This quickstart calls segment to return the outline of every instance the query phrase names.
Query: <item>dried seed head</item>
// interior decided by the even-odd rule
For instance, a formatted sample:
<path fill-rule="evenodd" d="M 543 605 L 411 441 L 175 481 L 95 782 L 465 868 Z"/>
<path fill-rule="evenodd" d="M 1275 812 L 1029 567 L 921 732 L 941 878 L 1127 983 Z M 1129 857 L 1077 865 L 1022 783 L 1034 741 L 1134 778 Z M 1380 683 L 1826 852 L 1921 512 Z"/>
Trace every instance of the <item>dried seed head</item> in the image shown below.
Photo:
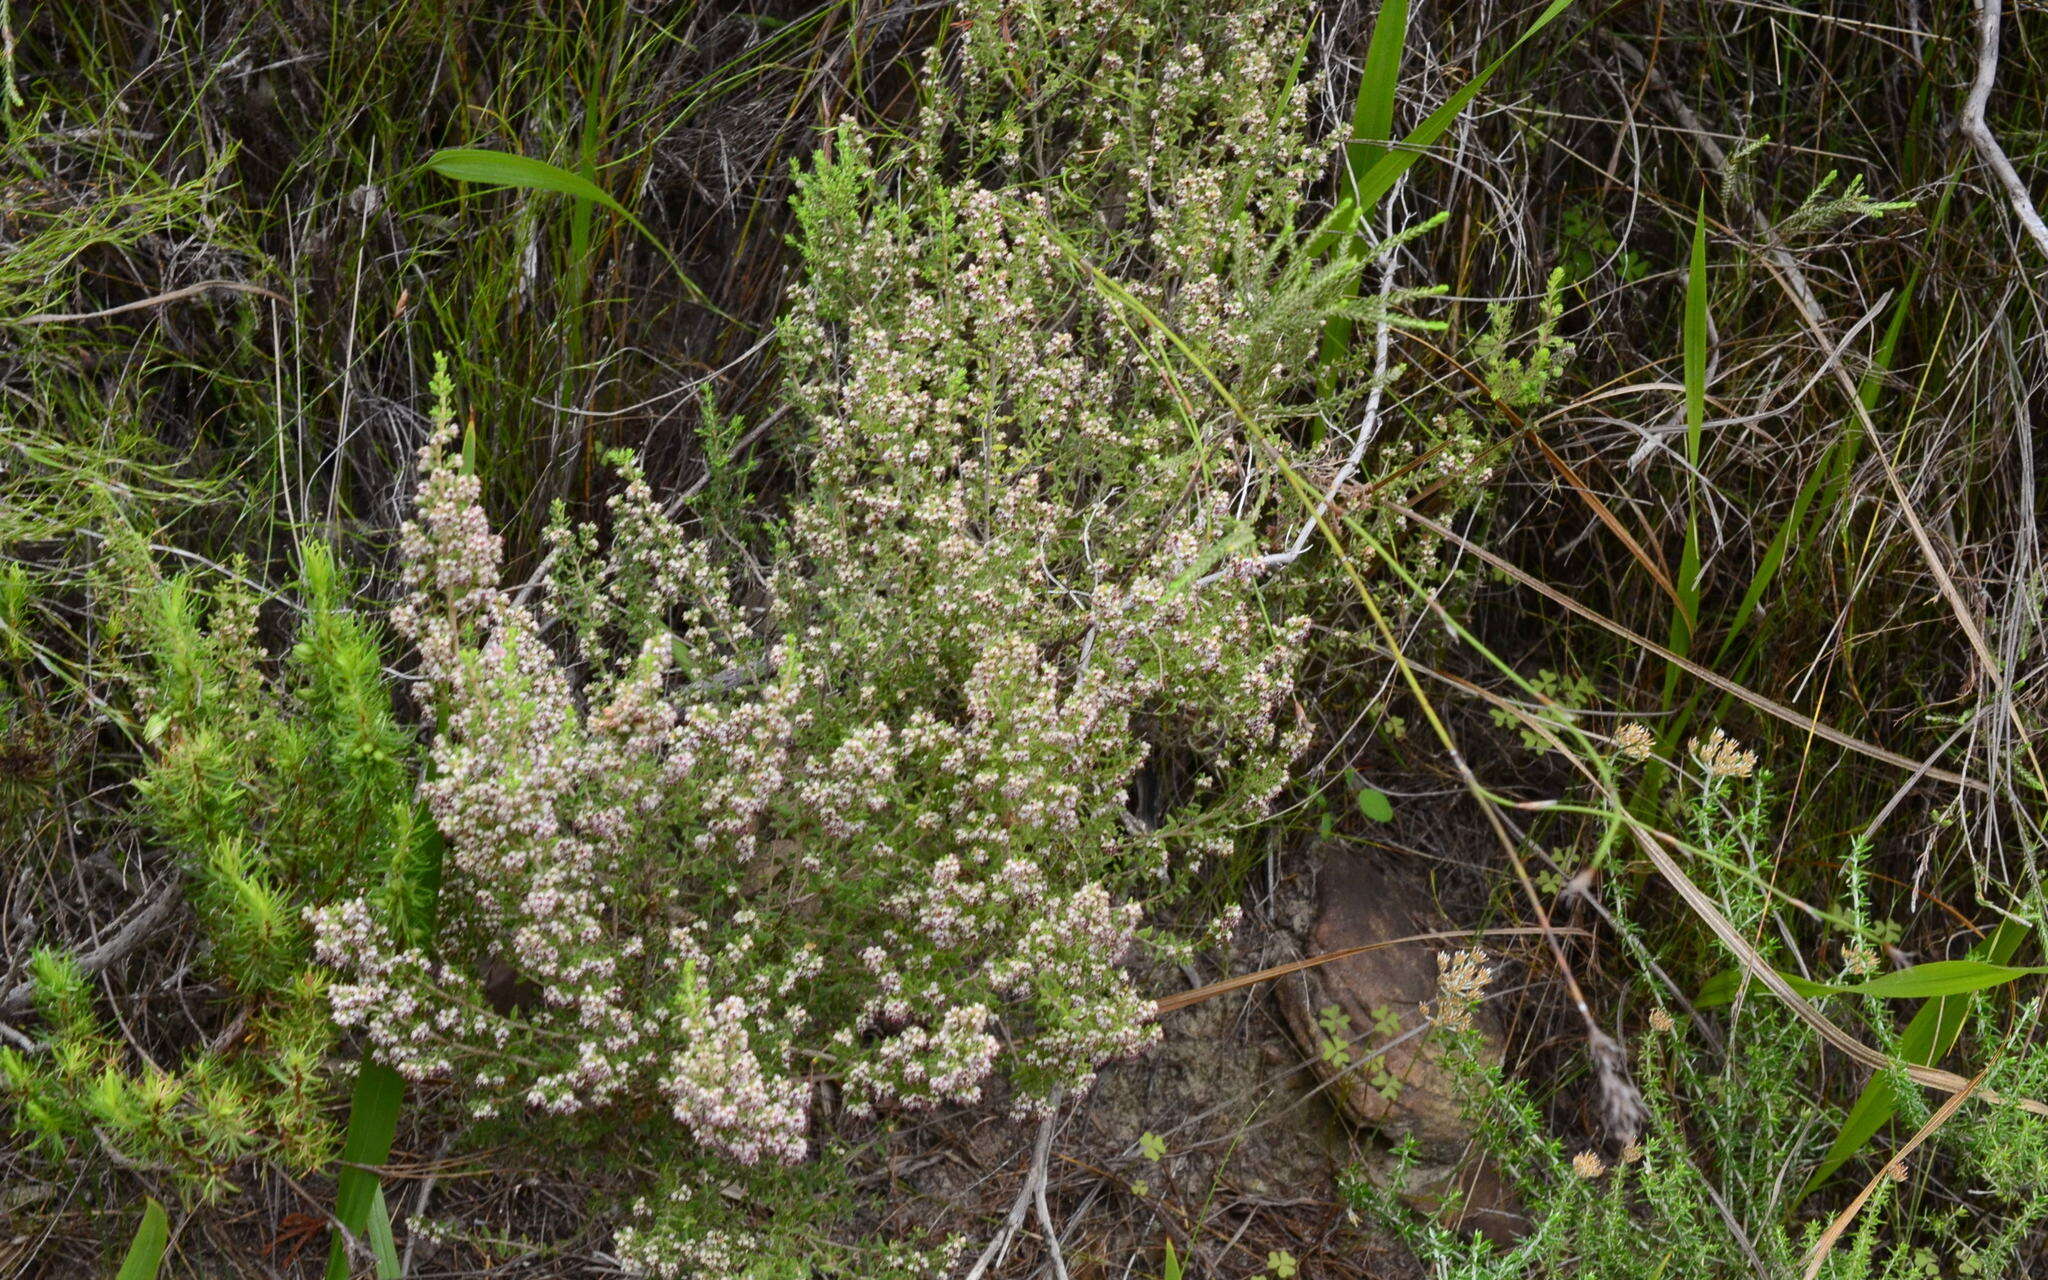
<path fill-rule="evenodd" d="M 1572 1159 L 1572 1171 L 1577 1177 L 1587 1180 L 1598 1179 L 1607 1171 L 1607 1167 L 1602 1159 L 1591 1150 L 1578 1152 Z"/>
<path fill-rule="evenodd" d="M 1754 751 L 1744 749 L 1722 729 L 1716 727 L 1704 742 L 1696 738 L 1689 740 L 1689 751 L 1710 776 L 1716 778 L 1746 778 L 1751 777 L 1759 760 Z"/>
<path fill-rule="evenodd" d="M 1438 976 L 1437 999 L 1423 1007 L 1422 1012 L 1433 1025 L 1451 1032 L 1471 1029 L 1473 1010 L 1484 996 L 1485 989 L 1492 979 L 1493 971 L 1486 963 L 1488 954 L 1482 949 L 1475 948 L 1454 953 L 1440 952 L 1437 957 Z"/>
<path fill-rule="evenodd" d="M 1622 725 L 1615 735 L 1616 752 L 1622 759 L 1635 763 L 1646 761 L 1651 756 L 1655 743 L 1654 735 L 1640 723 L 1632 722 Z"/>

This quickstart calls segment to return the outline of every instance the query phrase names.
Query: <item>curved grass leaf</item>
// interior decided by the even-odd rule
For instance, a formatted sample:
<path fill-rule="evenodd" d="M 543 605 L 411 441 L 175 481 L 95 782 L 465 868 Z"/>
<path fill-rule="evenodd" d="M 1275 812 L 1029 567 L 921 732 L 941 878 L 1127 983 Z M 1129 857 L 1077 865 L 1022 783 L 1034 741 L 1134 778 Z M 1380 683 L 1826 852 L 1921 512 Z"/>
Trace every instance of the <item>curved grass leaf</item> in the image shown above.
<path fill-rule="evenodd" d="M 1873 1075 L 1845 1119 L 1840 1133 L 1793 1202 L 1794 1207 L 1866 1145 L 1897 1111 L 1899 1100 L 1893 1077 L 1885 1072 Z M 1906 1062 L 1932 1067 L 1950 1050 L 1961 1031 L 1970 1002 L 1953 997 L 1928 1000 L 1915 1014 L 1900 1037 L 1897 1055 Z M 2009 919 L 2001 922 L 1991 935 L 1972 949 L 1971 958 L 2001 964 L 2010 959 L 2031 931 L 2030 925 Z"/>
<path fill-rule="evenodd" d="M 117 1280 L 153 1280 L 158 1275 L 169 1238 L 167 1215 L 161 1204 L 152 1197 L 145 1201 L 143 1216 L 117 1274 Z"/>
<path fill-rule="evenodd" d="M 587 177 L 543 160 L 483 148 L 447 148 L 435 152 L 424 161 L 424 167 L 455 180 L 490 186 L 551 192 L 599 205 L 619 215 L 666 258 L 689 293 L 699 302 L 709 306 L 708 297 L 684 271 L 675 254 L 620 202 Z"/>
<path fill-rule="evenodd" d="M 425 162 L 426 167 L 447 177 L 478 184 L 556 192 L 599 204 L 621 215 L 645 232 L 633 215 L 608 193 L 587 178 L 548 162 L 504 152 L 475 148 L 451 148 L 434 152 Z"/>
<path fill-rule="evenodd" d="M 1799 994 L 1810 998 L 1832 995 L 1861 995 L 1887 999 L 1928 998 L 1962 995 L 2003 985 L 2027 976 L 2048 974 L 2048 966 L 2012 966 L 1971 959 L 1932 962 L 1884 974 L 1860 983 L 1848 984 L 1819 983 L 1782 972 L 1780 976 Z M 1745 975 L 1739 970 L 1719 974 L 1704 985 L 1694 1003 L 1700 1009 L 1729 1003 L 1741 987 Z"/>
<path fill-rule="evenodd" d="M 1356 227 L 1360 205 L 1357 199 L 1360 177 L 1368 172 L 1388 153 L 1408 22 L 1408 0 L 1384 0 L 1374 24 L 1356 98 L 1350 137 L 1342 152 L 1341 190 L 1350 210 L 1347 228 Z M 1325 390 L 1334 382 L 1336 364 L 1351 348 L 1353 324 L 1349 317 L 1335 316 L 1327 322 L 1320 361 L 1325 367 Z M 1346 297 L 1357 297 L 1361 282 L 1354 278 L 1347 287 Z"/>

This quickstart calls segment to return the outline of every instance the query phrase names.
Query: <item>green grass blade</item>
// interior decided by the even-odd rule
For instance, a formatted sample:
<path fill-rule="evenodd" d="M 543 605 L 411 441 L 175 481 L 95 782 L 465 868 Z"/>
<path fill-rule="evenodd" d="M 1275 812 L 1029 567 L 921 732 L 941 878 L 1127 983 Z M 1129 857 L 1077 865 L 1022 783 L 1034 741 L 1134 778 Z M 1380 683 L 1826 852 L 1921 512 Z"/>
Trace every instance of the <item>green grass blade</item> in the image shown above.
<path fill-rule="evenodd" d="M 1858 995 L 1890 999 L 1924 999 L 1963 995 L 2004 985 L 2024 977 L 2048 973 L 2048 966 L 2011 966 L 1973 959 L 1934 962 L 1897 970 L 1863 982 L 1846 984 L 1819 982 L 1788 974 L 1779 975 L 1803 996 Z M 1706 982 L 1694 1003 L 1700 1009 L 1729 1004 L 1746 979 L 1743 971 L 1731 969 Z"/>
<path fill-rule="evenodd" d="M 1346 190 L 1355 193 L 1358 176 L 1370 171 L 1389 151 L 1402 56 L 1408 27 L 1408 0 L 1385 0 L 1375 22 L 1363 67 L 1345 159 L 1348 168 Z"/>
<path fill-rule="evenodd" d="M 1351 210 L 1344 234 L 1355 234 L 1361 204 L 1358 197 L 1360 179 L 1388 154 L 1392 138 L 1393 116 L 1399 82 L 1400 64 L 1407 32 L 1408 0 L 1385 0 L 1374 25 L 1357 94 L 1350 137 L 1341 154 L 1344 168 L 1340 185 L 1340 210 Z M 1337 316 L 1327 321 L 1320 356 L 1325 391 L 1334 384 L 1335 366 L 1351 348 L 1354 322 L 1347 316 Z M 1356 297 L 1360 285 L 1355 279 L 1346 290 L 1347 297 Z"/>
<path fill-rule="evenodd" d="M 2048 966 L 2009 966 L 1968 959 L 1949 961 L 1938 961 L 1894 971 L 1860 983 L 1831 987 L 1839 993 L 1867 995 L 1882 998 L 1932 998 L 1966 994 L 2003 985 L 2023 977 L 2048 973 Z"/>
<path fill-rule="evenodd" d="M 378 1280 L 398 1280 L 404 1273 L 396 1249 L 387 1202 L 379 1185 L 373 1196 L 367 1227 L 368 1240 L 375 1260 Z"/>
<path fill-rule="evenodd" d="M 1688 267 L 1682 328 L 1685 432 L 1689 503 L 1684 547 L 1674 584 L 1677 599 L 1668 633 L 1667 647 L 1681 656 L 1688 656 L 1698 621 L 1702 553 L 1698 535 L 1699 470 L 1705 406 L 1708 316 L 1704 206 L 1703 198 L 1696 215 Z M 1668 710 L 1678 685 L 1680 670 L 1675 665 L 1666 672 L 1663 701 Z M 1670 747 L 1684 727 L 1679 717 L 1671 718 L 1660 754 L 1669 754 Z"/>
<path fill-rule="evenodd" d="M 698 302 L 708 305 L 708 297 L 686 273 L 672 251 L 621 203 L 589 178 L 548 162 L 504 152 L 477 148 L 449 148 L 434 152 L 424 163 L 424 167 L 455 180 L 490 186 L 550 192 L 597 204 L 619 215 L 666 258 L 687 290 Z"/>
<path fill-rule="evenodd" d="M 373 1210 L 381 1201 L 381 1187 L 374 1168 L 387 1162 L 404 1094 L 404 1079 L 390 1068 L 375 1062 L 366 1051 L 358 1073 L 336 1186 L 335 1219 L 352 1234 L 360 1236 L 371 1230 Z M 402 934 L 423 947 L 433 934 L 444 849 L 443 837 L 423 807 L 416 815 L 415 842 L 404 860 L 403 883 L 393 897 Z M 326 1280 L 344 1280 L 349 1273 L 345 1238 L 337 1234 L 331 1243 Z M 383 1228 L 389 1233 L 388 1217 Z"/>
<path fill-rule="evenodd" d="M 1696 471 L 1699 465 L 1704 417 L 1708 319 L 1704 202 L 1703 197 L 1697 211 L 1689 258 L 1683 327 L 1684 351 L 1683 355 L 1684 401 L 1687 461 Z"/>
<path fill-rule="evenodd" d="M 597 203 L 640 226 L 631 213 L 607 192 L 582 175 L 541 160 L 493 150 L 473 148 L 451 148 L 434 152 L 425 162 L 426 167 L 452 179 L 484 185 L 554 192 Z"/>
<path fill-rule="evenodd" d="M 1365 219 L 1400 178 L 1451 125 L 1510 57 L 1523 45 L 1568 8 L 1573 0 L 1553 0 L 1513 44 L 1406 136 L 1398 150 L 1388 145 L 1408 13 L 1406 0 L 1386 0 L 1375 24 L 1354 113 L 1354 140 L 1346 145 L 1344 191 L 1337 208 L 1310 242 L 1310 254 L 1321 255 L 1349 244 L 1359 233 Z M 1354 327 L 1347 318 L 1333 318 L 1326 326 L 1319 354 L 1326 392 L 1332 386 L 1336 364 L 1350 351 Z M 1346 296 L 1358 296 L 1355 282 Z"/>
<path fill-rule="evenodd" d="M 1803 528 L 1814 499 L 1834 474 L 1836 454 L 1846 448 L 1846 433 L 1822 457 L 1796 494 L 1790 513 L 1774 535 L 1733 616 L 1715 663 L 1723 666 L 1733 646 L 1785 562 L 1795 534 Z M 1920 273 L 1917 267 L 1898 300 L 1858 392 L 1866 409 L 1874 409 L 1884 375 L 1889 371 Z M 1857 425 L 1852 417 L 1848 430 L 1853 432 Z"/>
<path fill-rule="evenodd" d="M 350 1117 L 337 1184 L 334 1217 L 352 1235 L 363 1237 L 368 1231 L 372 1208 L 381 1191 L 374 1168 L 387 1162 L 404 1094 L 404 1080 L 394 1069 L 366 1059 L 360 1068 L 352 1100 Z M 326 1280 L 347 1280 L 350 1271 L 346 1238 L 337 1233 L 331 1244 L 326 1272 Z"/>
<path fill-rule="evenodd" d="M 1326 252 L 1338 246 L 1356 229 L 1364 213 L 1374 208 L 1400 178 L 1449 128 L 1497 72 L 1525 44 L 1571 6 L 1572 0 L 1553 0 L 1505 51 L 1404 137 L 1399 148 L 1386 150 L 1365 173 L 1357 176 L 1356 189 L 1344 198 L 1323 232 L 1311 243 L 1312 252 Z M 1377 26 L 1374 44 L 1379 43 Z"/>
<path fill-rule="evenodd" d="M 164 1209 L 154 1197 L 145 1200 L 143 1216 L 117 1274 L 117 1280 L 153 1280 L 158 1275 L 169 1240 L 168 1220 Z"/>
<path fill-rule="evenodd" d="M 1795 1199 L 1794 1207 L 1869 1143 L 1896 1112 L 1899 1102 L 1891 1075 L 1879 1073 L 1870 1080 L 1845 1119 L 1842 1130 Z M 1898 1058 L 1917 1065 L 1934 1065 L 1947 1053 L 1959 1036 L 1971 1001 L 1961 995 L 1928 1000 L 1905 1027 L 1898 1046 Z M 2031 931 L 2030 925 L 2007 919 L 1971 951 L 1970 958 L 1998 965 L 2010 959 Z"/>

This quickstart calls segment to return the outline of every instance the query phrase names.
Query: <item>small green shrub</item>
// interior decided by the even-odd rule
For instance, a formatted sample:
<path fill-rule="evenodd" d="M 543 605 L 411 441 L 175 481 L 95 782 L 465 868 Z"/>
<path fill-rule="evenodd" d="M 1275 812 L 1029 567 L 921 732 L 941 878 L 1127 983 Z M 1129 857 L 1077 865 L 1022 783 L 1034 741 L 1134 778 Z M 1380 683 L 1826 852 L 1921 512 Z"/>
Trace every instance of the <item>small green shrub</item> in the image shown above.
<path fill-rule="evenodd" d="M 44 1052 L 0 1051 L 0 1067 L 16 1124 L 59 1161 L 98 1144 L 124 1161 L 167 1172 L 205 1197 L 227 1194 L 237 1165 L 260 1156 L 305 1174 L 329 1163 L 336 1150 L 330 1058 L 336 1047 L 326 971 L 314 961 L 304 909 L 378 881 L 378 870 L 403 862 L 393 853 L 415 838 L 411 790 L 417 765 L 410 735 L 396 722 L 375 629 L 347 607 L 345 585 L 327 546 L 302 546 L 296 643 L 283 664 L 269 663 L 257 636 L 257 600 L 235 572 L 204 588 L 189 575 L 160 580 L 145 552 L 131 545 L 120 558 L 125 570 L 106 593 L 127 602 L 112 621 L 132 653 L 128 674 L 148 751 L 137 785 L 149 823 L 171 854 L 198 927 L 202 974 L 217 984 L 227 1024 L 172 1071 L 142 1059 L 107 1025 L 76 959 L 57 950 L 39 950 L 31 963 L 37 1009 L 51 1037 Z"/>
<path fill-rule="evenodd" d="M 1481 1146 L 1515 1185 L 1531 1222 L 1527 1236 L 1510 1248 L 1416 1217 L 1397 1197 L 1413 1153 L 1388 1185 L 1356 1174 L 1347 1185 L 1353 1204 L 1380 1215 L 1438 1275 L 1468 1280 L 1576 1276 L 1637 1280 L 1645 1276 L 1736 1277 L 1803 1274 L 1809 1252 L 1841 1202 L 1799 1201 L 1794 1193 L 1840 1127 L 1840 1113 L 1814 1090 L 1818 1037 L 1759 986 L 1733 1005 L 1719 1035 L 1707 1035 L 1655 1005 L 1632 1052 L 1650 1117 L 1643 1134 L 1626 1142 L 1561 1142 L 1529 1084 L 1508 1078 L 1471 1033 L 1439 1028 L 1455 1045 L 1445 1059 L 1462 1075 Z M 1908 1164 L 1904 1180 L 1885 1178 L 1818 1273 L 1839 1280 L 1908 1280 L 2013 1274 L 2048 1212 L 2037 1191 L 2048 1171 L 2048 1126 L 2016 1107 L 1975 1104 L 1962 1110 Z M 1697 858 L 1717 903 L 1771 955 L 1782 950 L 1761 922 L 1771 900 L 1765 859 L 1774 842 L 1768 776 L 1719 732 L 1693 752 L 1705 777 L 1687 800 Z M 1994 1066 L 1985 1084 L 2008 1097 L 2035 1096 L 2048 1084 L 2048 1066 L 2023 1046 L 2038 1017 L 2038 999 L 2017 1010 L 1982 995 L 1971 997 L 1970 1034 Z M 1839 1020 L 1859 1015 L 1882 1044 L 1892 1015 L 1880 1000 L 1838 996 L 1829 1013 Z M 1925 1091 L 1903 1081 L 1901 1139 L 1929 1117 Z M 1841 948 L 1844 979 L 1854 978 L 1862 964 L 1854 944 Z M 1852 904 L 1861 892 L 1855 860 L 1848 866 Z M 1859 927 L 1854 911 L 1840 923 L 1852 936 Z"/>
<path fill-rule="evenodd" d="M 419 704 L 438 726 L 422 797 L 448 842 L 439 927 L 430 940 L 400 937 L 369 895 L 340 899 L 313 917 L 337 1018 L 407 1077 L 449 1081 L 474 1115 L 610 1125 L 659 1107 L 693 1143 L 683 1166 L 768 1167 L 814 1154 L 816 1082 L 833 1080 L 853 1115 L 975 1102 L 996 1088 L 1025 1114 L 1087 1089 L 1100 1065 L 1151 1043 L 1150 1004 L 1123 967 L 1138 947 L 1182 948 L 1145 913 L 1191 894 L 1265 812 L 1303 741 L 1288 700 L 1302 630 L 1233 562 L 1246 524 L 1299 511 L 1273 462 L 1316 401 L 1317 293 L 1337 286 L 1282 262 L 1319 149 L 1303 143 L 1292 10 L 1265 4 L 1214 15 L 1163 5 L 1049 5 L 1028 17 L 970 5 L 954 76 L 928 75 L 918 132 L 898 141 L 843 127 L 800 179 L 797 244 L 807 271 L 782 331 L 804 475 L 761 574 L 665 512 L 627 455 L 606 529 L 558 520 L 537 602 L 520 602 L 445 406 L 422 455 L 419 514 L 401 538 L 405 595 L 393 619 L 420 654 Z M 652 1196 L 619 1247 L 629 1265 L 666 1274 L 770 1274 L 791 1233 L 774 1221 L 720 1223 L 723 1198 L 684 1193 L 709 1173 Z M 713 525 L 727 524 L 729 498 L 708 492 Z"/>

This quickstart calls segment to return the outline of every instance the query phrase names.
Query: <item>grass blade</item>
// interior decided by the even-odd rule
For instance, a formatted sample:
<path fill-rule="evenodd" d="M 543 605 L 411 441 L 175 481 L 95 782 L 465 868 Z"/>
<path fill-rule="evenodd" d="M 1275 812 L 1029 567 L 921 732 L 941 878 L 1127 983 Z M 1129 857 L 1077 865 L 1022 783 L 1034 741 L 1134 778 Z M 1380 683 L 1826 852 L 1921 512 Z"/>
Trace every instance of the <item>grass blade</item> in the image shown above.
<path fill-rule="evenodd" d="M 1346 190 L 1355 195 L 1359 176 L 1371 170 L 1388 152 L 1392 137 L 1393 117 L 1408 23 L 1408 0 L 1385 0 L 1374 24 L 1355 105 L 1350 139 L 1346 147 Z"/>
<path fill-rule="evenodd" d="M 1667 645 L 1674 652 L 1687 656 L 1698 621 L 1699 581 L 1702 559 L 1698 528 L 1699 470 L 1704 417 L 1708 330 L 1708 315 L 1704 210 L 1702 202 L 1696 216 L 1687 275 L 1682 336 L 1686 457 L 1688 464 L 1688 490 L 1693 500 L 1689 508 L 1685 544 L 1676 580 L 1677 600 Z M 1673 667 L 1667 674 L 1666 706 L 1680 672 Z"/>
<path fill-rule="evenodd" d="M 378 1280 L 401 1280 L 403 1269 L 397 1254 L 387 1202 L 379 1185 L 374 1193 L 367 1225 L 368 1240 L 375 1260 Z"/>
<path fill-rule="evenodd" d="M 153 1280 L 158 1275 L 169 1240 L 168 1220 L 164 1209 L 154 1197 L 145 1200 L 143 1216 L 117 1274 L 117 1280 Z"/>
<path fill-rule="evenodd" d="M 619 215 L 666 258 L 693 299 L 709 307 L 708 296 L 687 274 L 670 248 L 616 199 L 589 178 L 549 162 L 505 152 L 476 148 L 449 148 L 434 152 L 424 163 L 425 167 L 452 179 L 480 185 L 558 193 L 579 201 L 595 203 Z"/>
<path fill-rule="evenodd" d="M 337 1184 L 334 1217 L 350 1235 L 362 1237 L 368 1234 L 372 1210 L 381 1194 L 375 1167 L 387 1162 L 404 1093 L 404 1080 L 394 1069 L 366 1059 L 358 1073 Z M 346 1280 L 350 1273 L 347 1238 L 337 1232 L 331 1244 L 325 1280 Z"/>
<path fill-rule="evenodd" d="M 1899 1100 L 1891 1075 L 1880 1073 L 1871 1078 L 1846 1117 L 1841 1131 L 1794 1201 L 1794 1207 L 1868 1144 L 1897 1111 Z M 1958 996 L 1928 1000 L 1908 1023 L 1897 1047 L 1903 1061 L 1931 1067 L 1952 1048 L 1962 1029 L 1970 1002 Z M 2007 919 L 1972 950 L 1969 957 L 1997 964 L 2009 960 L 2031 931 L 2030 925 Z"/>
<path fill-rule="evenodd" d="M 366 1050 L 358 1073 L 336 1186 L 334 1217 L 350 1235 L 362 1236 L 371 1230 L 373 1213 L 381 1204 L 381 1188 L 375 1168 L 387 1163 L 404 1094 L 404 1080 L 392 1069 L 374 1061 Z M 422 944 L 432 936 L 445 842 L 424 808 L 417 813 L 417 838 L 400 872 L 405 884 L 393 897 L 404 933 Z M 331 1244 L 326 1274 L 327 1280 L 346 1280 L 348 1273 L 348 1239 L 337 1232 Z M 389 1235 L 388 1215 L 382 1229 Z"/>
<path fill-rule="evenodd" d="M 554 192 L 597 203 L 632 222 L 646 234 L 645 230 L 627 209 L 595 183 L 581 175 L 548 162 L 504 152 L 474 148 L 452 148 L 434 152 L 425 162 L 426 167 L 452 179 L 483 185 Z"/>
<path fill-rule="evenodd" d="M 1351 212 L 1345 235 L 1355 232 L 1363 204 L 1358 199 L 1361 176 L 1372 170 L 1389 153 L 1401 59 L 1407 32 L 1408 0 L 1385 0 L 1373 28 L 1355 103 L 1351 134 L 1342 153 L 1344 169 L 1340 188 Z M 1326 390 L 1335 377 L 1335 365 L 1350 349 L 1354 323 L 1348 316 L 1337 316 L 1326 323 L 1320 358 Z M 1357 297 L 1358 283 L 1355 279 L 1347 290 L 1347 296 Z"/>
<path fill-rule="evenodd" d="M 1891 999 L 1959 996 L 2000 986 L 2027 976 L 2048 973 L 2048 966 L 2010 966 L 1972 959 L 1933 962 L 1888 973 L 1861 983 L 1843 984 L 1821 982 L 1781 973 L 1787 984 L 1804 996 L 1859 995 Z M 1705 1008 L 1728 1004 L 1745 978 L 1742 970 L 1730 970 L 1707 981 L 1694 1003 L 1696 1007 Z"/>
<path fill-rule="evenodd" d="M 1357 176 L 1354 189 L 1344 197 L 1319 236 L 1311 244 L 1312 252 L 1327 252 L 1345 241 L 1356 230 L 1365 212 L 1374 208 L 1400 178 L 1449 128 L 1497 72 L 1525 44 L 1571 6 L 1572 0 L 1553 0 L 1509 48 L 1452 95 L 1403 139 L 1398 148 L 1387 148 L 1364 174 Z M 1374 45 L 1378 45 L 1378 30 L 1376 25 Z"/>
<path fill-rule="evenodd" d="M 1857 437 L 1853 418 L 1841 438 L 1829 447 L 1796 494 L 1789 514 L 1774 536 L 1730 622 L 1715 665 L 1724 665 L 1733 647 L 1786 560 L 1794 535 L 1805 527 L 1807 514 L 1817 494 L 1836 480 L 1838 459 L 1847 455 Z M 1919 279 L 1918 267 L 1893 305 L 1892 314 L 1858 391 L 1866 410 L 1875 409 L 1883 378 L 1888 375 Z M 1832 510 L 1832 497 L 1820 506 L 1822 513 Z"/>

